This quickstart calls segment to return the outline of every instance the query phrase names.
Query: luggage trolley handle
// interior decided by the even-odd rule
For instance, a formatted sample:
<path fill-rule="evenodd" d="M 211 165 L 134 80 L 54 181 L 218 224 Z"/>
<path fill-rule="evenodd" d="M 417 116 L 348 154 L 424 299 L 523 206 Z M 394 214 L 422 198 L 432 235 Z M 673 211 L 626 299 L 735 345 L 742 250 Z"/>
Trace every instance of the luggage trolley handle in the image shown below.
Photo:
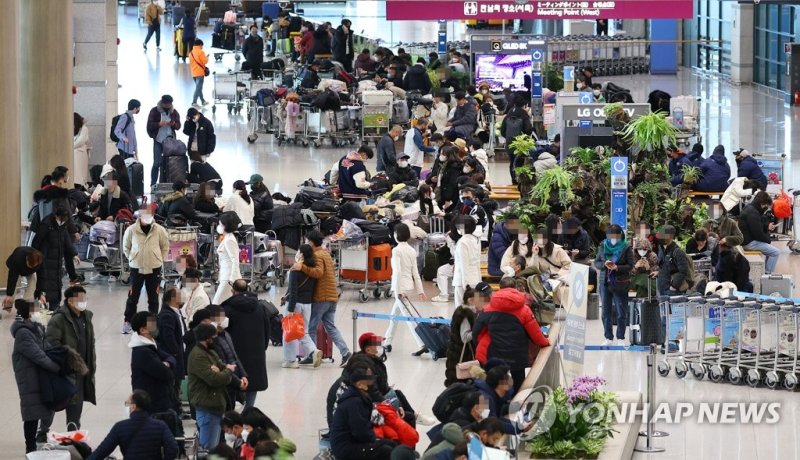
<path fill-rule="evenodd" d="M 404 295 L 403 294 L 401 298 L 399 293 L 398 292 L 398 297 L 404 305 L 410 307 L 409 312 L 413 311 L 416 315 L 417 318 L 422 318 L 422 316 L 419 312 L 417 308 L 415 306 L 410 300 L 408 296 Z"/>

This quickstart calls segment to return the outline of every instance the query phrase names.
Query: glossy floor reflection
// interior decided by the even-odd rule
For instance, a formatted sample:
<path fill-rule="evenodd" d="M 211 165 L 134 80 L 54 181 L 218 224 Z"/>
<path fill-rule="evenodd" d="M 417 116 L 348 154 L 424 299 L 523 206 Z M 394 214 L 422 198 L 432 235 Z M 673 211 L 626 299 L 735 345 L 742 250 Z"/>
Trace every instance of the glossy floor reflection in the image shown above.
<path fill-rule="evenodd" d="M 689 377 L 682 381 L 673 376 L 658 379 L 658 399 L 668 403 L 695 402 L 781 401 L 781 422 L 773 426 L 699 424 L 690 422 L 663 427 L 671 436 L 655 443 L 668 449 L 666 453 L 634 458 L 711 459 L 800 458 L 800 443 L 796 427 L 800 419 L 796 395 L 785 392 L 714 384 Z M 800 123 L 798 113 L 784 106 L 782 100 L 751 87 L 739 87 L 683 70 L 678 77 L 621 77 L 612 80 L 632 90 L 637 101 L 644 101 L 651 90 L 658 88 L 673 94 L 696 94 L 702 98 L 702 132 L 707 149 L 721 142 L 729 152 L 741 146 L 757 152 L 790 154 L 799 143 Z M 330 147 L 310 148 L 278 146 L 270 136 L 261 136 L 255 144 L 246 143 L 248 129 L 245 115 L 228 115 L 223 107 L 214 114 L 206 110 L 216 127 L 219 145 L 209 161 L 221 172 L 227 194 L 233 181 L 257 172 L 263 175 L 271 190 L 293 195 L 298 184 L 308 177 L 319 178 L 347 149 Z M 132 9 L 127 17 L 120 12 L 120 102 L 137 97 L 144 105 L 137 121 L 141 159 L 148 170 L 152 162 L 151 144 L 144 130 L 146 114 L 162 94 L 171 93 L 183 117 L 190 102 L 193 88 L 187 65 L 176 63 L 167 31 L 162 36 L 162 53 L 157 53 L 152 45 L 146 54 L 140 49 L 146 30 L 138 25 Z M 299 447 L 297 459 L 311 459 L 317 451 L 318 430 L 325 426 L 325 399 L 329 386 L 339 375 L 339 355 L 335 351 L 336 365 L 324 364 L 320 369 L 280 369 L 281 350 L 271 346 L 267 354 L 270 388 L 259 395 L 257 403 Z M 89 286 L 89 308 L 95 312 L 98 365 L 97 386 L 98 406 L 87 406 L 84 411 L 84 427 L 89 430 L 94 444 L 99 443 L 114 422 L 124 417 L 123 403 L 130 390 L 128 337 L 119 334 L 126 287 L 100 283 Z M 444 362 L 409 356 L 416 349 L 405 328 L 400 328 L 387 364 L 391 383 L 405 392 L 415 408 L 428 414 L 436 396 L 443 388 Z M 0 459 L 22 459 L 23 444 L 18 401 L 10 359 L 12 340 L 9 333 L 10 317 L 0 320 L 0 340 L 6 353 L 0 353 L 0 385 L 7 393 L 0 401 L 0 418 L 7 430 L 0 441 Z M 645 353 L 618 351 L 586 352 L 585 373 L 605 376 L 609 389 L 645 391 Z M 349 344 L 354 333 L 351 310 L 388 313 L 392 302 L 384 300 L 359 303 L 356 291 L 348 288 L 343 295 L 337 311 L 337 323 Z M 777 270 L 800 278 L 796 256 L 788 255 L 784 244 L 778 244 L 785 251 Z M 419 308 L 427 316 L 450 316 L 452 306 L 421 301 Z M 358 320 L 357 333 L 372 331 L 382 335 L 387 324 L 376 320 Z M 411 41 L 423 26 L 404 24 L 394 26 L 395 34 Z M 489 179 L 500 184 L 509 182 L 506 164 L 493 165 Z M 596 344 L 602 341 L 601 322 L 590 321 L 586 344 Z M 795 154 L 786 172 L 788 182 L 798 184 L 797 166 L 800 160 Z M 231 55 L 226 55 L 221 64 L 211 62 L 212 71 L 223 72 L 236 63 Z M 360 5 L 378 2 L 360 2 L 355 29 L 372 20 Z M 261 295 L 277 303 L 283 289 Z M 213 81 L 206 81 L 205 95 L 212 101 Z M 64 429 L 64 418 L 60 413 L 53 427 L 57 430 Z M 420 452 L 429 443 L 423 431 L 419 446 Z M 378 33 L 386 23 L 377 20 L 371 27 Z M 210 29 L 201 30 L 201 37 L 210 44 Z M 438 291 L 428 282 L 425 287 L 430 297 Z"/>

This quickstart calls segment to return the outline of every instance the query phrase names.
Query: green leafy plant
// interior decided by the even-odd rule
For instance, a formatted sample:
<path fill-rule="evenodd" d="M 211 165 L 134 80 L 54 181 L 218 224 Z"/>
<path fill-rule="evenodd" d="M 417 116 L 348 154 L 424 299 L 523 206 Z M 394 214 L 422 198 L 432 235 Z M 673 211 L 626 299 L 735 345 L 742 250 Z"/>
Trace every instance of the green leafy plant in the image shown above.
<path fill-rule="evenodd" d="M 595 149 L 590 147 L 575 147 L 570 150 L 571 155 L 570 158 L 576 158 L 581 165 L 588 165 L 598 159 L 598 155 Z"/>
<path fill-rule="evenodd" d="M 507 146 L 512 150 L 515 155 L 527 155 L 530 151 L 536 147 L 536 140 L 532 137 L 525 134 L 521 134 L 517 136 L 513 139 L 513 141 Z"/>
<path fill-rule="evenodd" d="M 623 103 L 609 103 L 604 106 L 604 114 L 607 119 L 614 119 L 617 115 L 617 114 L 623 110 Z"/>
<path fill-rule="evenodd" d="M 432 90 L 431 94 L 436 94 L 441 87 L 441 77 L 439 73 L 435 70 L 428 69 L 427 71 L 431 84 Z"/>
<path fill-rule="evenodd" d="M 543 64 L 544 86 L 554 92 L 558 92 L 564 88 L 563 69 L 562 69 L 551 64 Z"/>
<path fill-rule="evenodd" d="M 686 184 L 694 184 L 702 177 L 702 173 L 700 168 L 695 166 L 684 164 L 682 167 L 683 182 Z"/>
<path fill-rule="evenodd" d="M 604 379 L 597 377 L 582 376 L 575 379 L 569 387 L 556 389 L 546 401 L 540 416 L 532 430 L 535 436 L 528 442 L 528 446 L 534 457 L 577 458 L 595 458 L 602 452 L 608 440 L 615 431 L 611 429 L 614 409 L 618 402 L 617 396 L 612 392 L 600 391 L 599 387 L 605 383 Z"/>
<path fill-rule="evenodd" d="M 662 112 L 656 112 L 644 115 L 633 120 L 623 129 L 624 137 L 640 150 L 650 152 L 663 151 L 670 145 L 675 143 L 677 131 L 675 127 L 667 120 Z"/>
<path fill-rule="evenodd" d="M 569 205 L 576 197 L 573 191 L 573 182 L 576 176 L 558 165 L 543 172 L 538 178 L 531 192 L 531 198 L 538 203 L 537 211 L 544 214 L 549 213 L 550 209 L 549 202 L 554 193 L 557 195 L 559 203 L 565 207 Z"/>

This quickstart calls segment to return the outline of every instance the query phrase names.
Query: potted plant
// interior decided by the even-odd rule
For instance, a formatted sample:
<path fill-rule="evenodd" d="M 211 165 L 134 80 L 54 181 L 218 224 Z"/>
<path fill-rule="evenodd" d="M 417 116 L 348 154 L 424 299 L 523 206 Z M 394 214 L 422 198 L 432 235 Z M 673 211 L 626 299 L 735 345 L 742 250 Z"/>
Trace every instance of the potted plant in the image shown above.
<path fill-rule="evenodd" d="M 618 402 L 616 393 L 598 390 L 606 382 L 601 377 L 583 376 L 576 378 L 569 387 L 556 389 L 547 399 L 538 420 L 532 429 L 533 437 L 527 444 L 533 458 L 596 458 L 606 446 L 607 441 L 615 431 L 611 429 L 614 409 Z"/>
<path fill-rule="evenodd" d="M 566 208 L 575 200 L 576 196 L 573 190 L 573 183 L 575 180 L 575 175 L 560 166 L 556 166 L 543 172 L 540 176 L 537 177 L 536 183 L 531 191 L 530 197 L 536 204 L 538 213 L 545 214 L 549 214 L 551 210 L 551 205 L 556 203 Z"/>
<path fill-rule="evenodd" d="M 684 164 L 682 167 L 683 183 L 690 185 L 695 184 L 702 177 L 702 173 L 700 168 L 695 166 Z"/>

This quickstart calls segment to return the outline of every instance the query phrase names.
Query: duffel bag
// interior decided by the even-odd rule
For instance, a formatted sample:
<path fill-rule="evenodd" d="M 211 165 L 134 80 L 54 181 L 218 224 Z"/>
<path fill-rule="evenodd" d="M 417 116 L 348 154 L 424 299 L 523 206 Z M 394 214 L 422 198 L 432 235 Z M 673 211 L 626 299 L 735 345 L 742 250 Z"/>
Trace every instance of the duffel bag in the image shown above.
<path fill-rule="evenodd" d="M 337 212 L 337 202 L 330 198 L 326 198 L 314 201 L 310 207 L 311 210 L 317 212 Z"/>
<path fill-rule="evenodd" d="M 162 142 L 162 146 L 163 156 L 175 156 L 186 155 L 187 151 L 186 144 L 182 141 L 173 137 L 168 137 Z"/>
<path fill-rule="evenodd" d="M 294 203 L 298 203 L 303 205 L 303 208 L 310 208 L 312 204 L 316 201 L 328 198 L 330 198 L 329 194 L 326 190 L 316 187 L 301 187 L 294 199 Z"/>
<path fill-rule="evenodd" d="M 369 234 L 369 245 L 388 243 L 392 242 L 389 227 L 378 222 L 363 220 L 355 220 L 354 222 L 365 234 Z"/>

